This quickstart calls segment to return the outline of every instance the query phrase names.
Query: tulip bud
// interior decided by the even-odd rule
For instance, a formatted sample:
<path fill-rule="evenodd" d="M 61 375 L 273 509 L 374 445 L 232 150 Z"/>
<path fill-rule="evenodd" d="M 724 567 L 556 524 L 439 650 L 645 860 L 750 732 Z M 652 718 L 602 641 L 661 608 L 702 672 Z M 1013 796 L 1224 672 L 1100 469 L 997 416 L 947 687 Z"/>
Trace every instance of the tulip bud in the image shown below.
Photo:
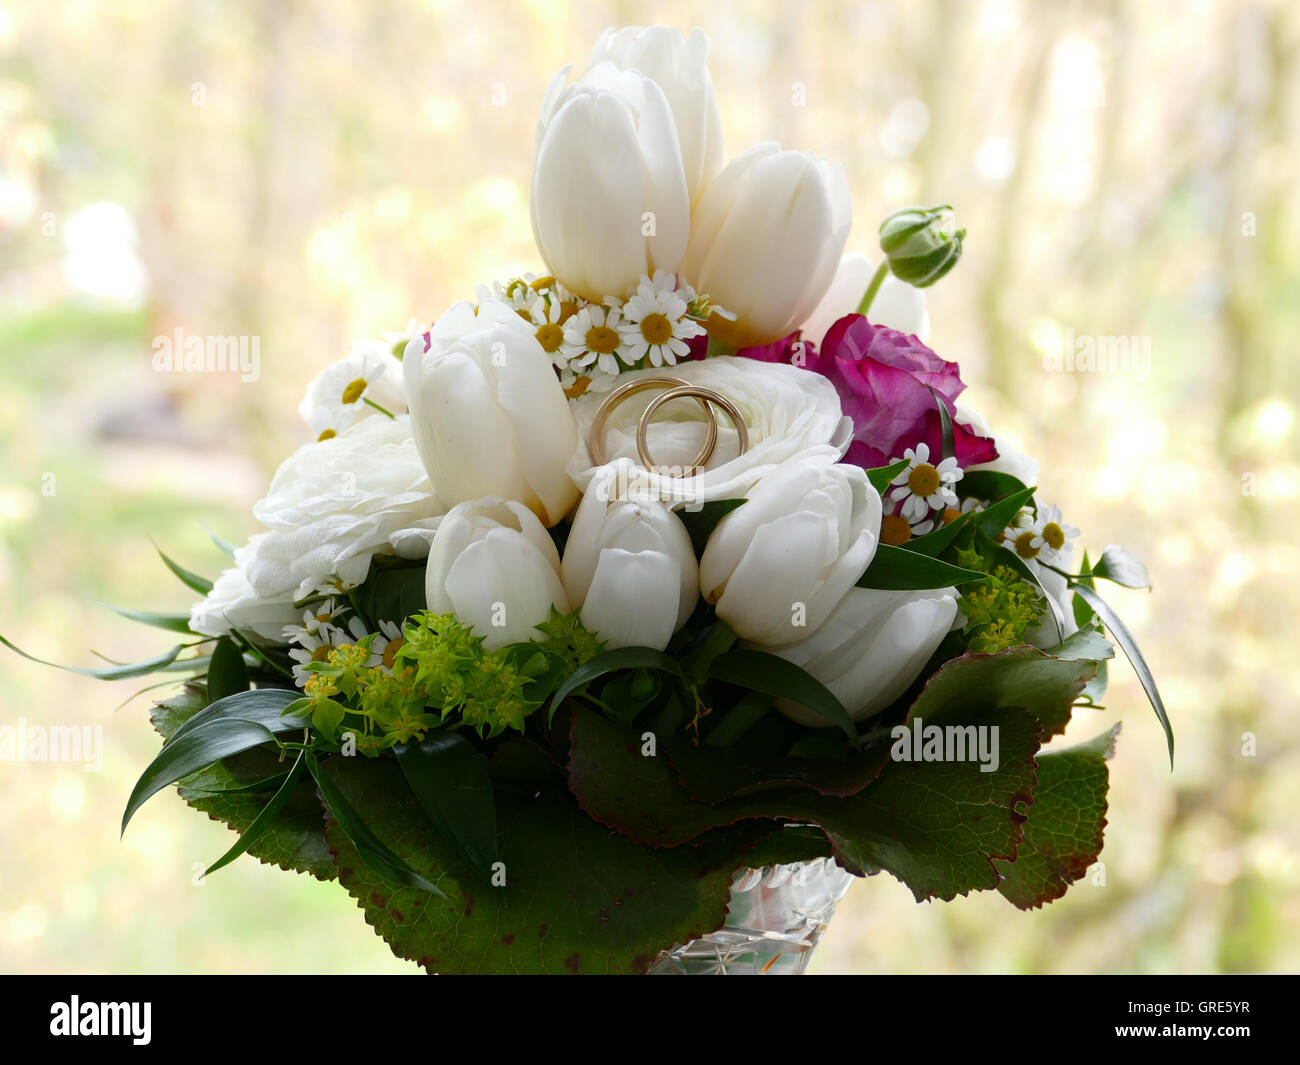
<path fill-rule="evenodd" d="M 662 88 L 638 70 L 620 70 L 611 62 L 602 62 L 573 86 L 564 86 L 570 68 L 560 71 L 548 90 L 538 123 L 530 202 L 534 237 L 549 271 L 570 290 L 596 303 L 608 297 L 625 298 L 635 290 L 642 275 L 653 276 L 658 269 L 676 272 L 688 240 L 691 201 L 673 112 Z"/>
<path fill-rule="evenodd" d="M 880 245 L 894 276 L 918 288 L 929 287 L 945 275 L 958 262 L 966 229 L 956 227 L 952 207 L 945 205 L 928 209 L 911 207 L 897 211 L 887 217 L 880 226 Z"/>
<path fill-rule="evenodd" d="M 889 591 L 855 587 L 849 591 L 822 625 L 803 641 L 770 650 L 805 669 L 838 697 L 855 722 L 882 711 L 902 695 L 919 674 L 950 629 L 957 614 L 955 590 Z M 778 699 L 776 709 L 795 722 L 812 727 L 826 727 L 833 723 L 800 705 Z"/>
<path fill-rule="evenodd" d="M 552 607 L 566 614 L 570 606 L 559 576 L 560 559 L 553 540 L 531 510 L 519 503 L 492 497 L 456 505 L 443 518 L 431 543 L 426 572 L 426 594 L 428 609 L 436 613 L 451 613 L 485 640 L 484 646 L 491 651 L 511 643 L 534 640 L 538 635 L 534 627 L 548 619 Z"/>
<path fill-rule="evenodd" d="M 808 153 L 784 150 L 769 141 L 732 160 L 707 187 L 696 208 L 681 273 L 698 292 L 706 293 L 714 304 L 737 317 L 732 322 L 715 315 L 709 324 L 710 332 L 721 341 L 739 347 L 764 345 L 788 335 L 814 311 L 832 282 L 851 226 L 851 199 L 843 167 Z"/>
<path fill-rule="evenodd" d="M 599 634 L 610 649 L 627 646 L 646 646 L 661 650 L 690 616 L 699 598 L 698 567 L 690 538 L 680 519 L 659 499 L 622 497 L 615 494 L 636 466 L 624 458 L 601 468 L 591 483 L 578 508 L 566 544 L 561 573 L 570 602 L 581 605 L 581 621 L 586 628 Z"/>
<path fill-rule="evenodd" d="M 454 305 L 432 329 L 426 351 L 424 337 L 416 336 L 408 343 L 402 364 L 414 438 L 432 482 L 439 485 L 439 498 L 446 506 L 494 495 L 526 504 L 549 527 L 564 518 L 579 495 L 563 467 L 577 446 L 577 428 L 567 400 L 549 358 L 527 323 L 505 304 L 487 299 L 477 309 L 466 303 Z"/>
<path fill-rule="evenodd" d="M 700 586 L 706 599 L 716 604 L 718 615 L 744 639 L 766 645 L 789 644 L 818 628 L 865 571 L 876 551 L 883 504 L 861 467 L 837 463 L 838 453 L 834 448 L 815 448 L 791 459 L 760 479 L 749 493 L 745 503 L 725 516 L 711 534 L 700 562 Z"/>

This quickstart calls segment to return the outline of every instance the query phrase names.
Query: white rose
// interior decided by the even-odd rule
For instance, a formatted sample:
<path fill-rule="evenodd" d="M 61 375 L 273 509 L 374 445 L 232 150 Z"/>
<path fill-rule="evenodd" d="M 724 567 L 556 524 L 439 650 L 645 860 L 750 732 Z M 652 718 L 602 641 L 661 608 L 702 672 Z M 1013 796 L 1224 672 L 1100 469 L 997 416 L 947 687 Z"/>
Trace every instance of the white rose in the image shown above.
<path fill-rule="evenodd" d="M 957 614 L 956 589 L 896 592 L 853 587 L 818 630 L 800 642 L 768 650 L 804 668 L 841 700 L 853 720 L 860 721 L 886 708 L 907 690 L 949 631 Z M 811 727 L 829 726 L 829 721 L 799 705 L 778 700 L 777 708 L 790 719 Z"/>
<path fill-rule="evenodd" d="M 680 271 L 696 290 L 707 294 L 714 303 L 738 317 L 733 323 L 715 317 L 709 329 L 721 339 L 738 347 L 769 343 L 789 334 L 813 312 L 831 284 L 850 229 L 852 210 L 848 185 L 842 167 L 808 153 L 783 150 L 769 141 L 734 159 L 714 178 L 700 198 L 691 221 L 690 241 Z"/>
<path fill-rule="evenodd" d="M 852 422 L 843 416 L 835 386 L 822 375 L 785 364 L 767 363 L 740 357 L 717 357 L 675 365 L 669 371 L 653 369 L 620 374 L 619 384 L 648 376 L 672 376 L 720 392 L 738 407 L 749 433 L 749 451 L 739 455 L 739 440 L 725 413 L 715 408 L 718 425 L 718 444 L 703 473 L 685 479 L 653 471 L 637 470 L 645 492 L 656 498 L 697 503 L 743 496 L 760 476 L 811 447 L 828 444 L 838 459 L 851 439 Z M 647 432 L 647 447 L 656 466 L 684 469 L 699 452 L 706 438 L 706 417 L 695 400 L 683 399 L 659 408 Z M 629 458 L 640 465 L 635 441 L 637 420 L 657 393 L 650 390 L 629 397 L 613 411 L 605 428 L 602 443 L 606 459 Z M 589 449 L 589 430 L 603 396 L 582 396 L 573 403 L 579 430 L 579 445 L 567 468 L 577 486 L 585 491 L 595 473 Z"/>
<path fill-rule="evenodd" d="M 548 269 L 565 287 L 591 300 L 626 296 L 635 289 L 642 275 L 653 276 L 657 269 L 676 271 L 686 247 L 690 226 L 691 202 L 673 110 L 663 89 L 647 75 L 606 61 L 598 63 L 573 85 L 564 85 L 571 68 L 561 69 L 547 90 L 537 127 L 530 201 L 534 238 Z"/>
<path fill-rule="evenodd" d="M 560 559 L 553 540 L 532 511 L 520 503 L 496 498 L 487 498 L 454 506 L 441 522 L 431 544 L 426 573 L 427 609 L 436 613 L 451 613 L 485 639 L 485 647 L 491 651 L 511 643 L 534 640 L 538 635 L 533 626 L 548 620 L 552 606 L 566 614 L 570 606 L 559 576 Z"/>
<path fill-rule="evenodd" d="M 855 312 L 874 275 L 875 267 L 866 256 L 852 252 L 842 258 L 833 280 L 824 297 L 801 327 L 805 339 L 820 345 L 831 326 L 842 317 Z M 924 291 L 898 279 L 891 273 L 887 274 L 873 300 L 867 316 L 872 323 L 918 337 L 923 342 L 927 342 L 930 334 L 930 320 Z"/>
<path fill-rule="evenodd" d="M 190 626 L 193 631 L 210 636 L 224 636 L 233 629 L 245 633 L 251 633 L 265 642 L 283 643 L 282 628 L 300 620 L 301 611 L 295 608 L 292 592 L 265 598 L 259 597 L 250 583 L 244 569 L 257 546 L 269 534 L 259 534 L 251 539 L 249 544 L 236 550 L 234 567 L 227 569 L 214 581 L 212 589 L 205 598 L 194 605 L 191 612 Z"/>
<path fill-rule="evenodd" d="M 673 114 L 690 198 L 693 204 L 720 166 L 723 153 L 722 125 L 707 61 L 710 45 L 707 35 L 697 27 L 686 38 L 676 28 L 659 25 L 645 28 L 633 27 L 607 30 L 596 44 L 588 63 L 587 77 L 596 80 L 600 64 L 611 63 L 619 70 L 636 70 L 653 80 L 663 91 Z"/>
<path fill-rule="evenodd" d="M 882 511 L 881 498 L 860 467 L 838 463 L 832 450 L 818 448 L 791 459 L 759 480 L 740 507 L 723 517 L 710 536 L 700 561 L 700 585 L 705 599 L 716 604 L 718 616 L 747 641 L 765 644 L 788 644 L 822 625 L 868 567 L 878 542 Z"/>
<path fill-rule="evenodd" d="M 279 467 L 264 498 L 254 505 L 253 514 L 271 533 L 252 540 L 244 570 L 257 596 L 272 599 L 290 592 L 303 599 L 335 576 L 350 586 L 364 581 L 373 555 L 390 552 L 409 530 L 431 530 L 442 510 L 415 446 L 408 416 L 391 419 L 385 416 L 363 419 L 335 438 L 303 445 Z"/>
<path fill-rule="evenodd" d="M 599 470 L 578 507 L 565 548 L 561 573 L 571 604 L 581 604 L 581 621 L 586 628 L 599 634 L 610 649 L 626 646 L 646 646 L 661 650 L 690 616 L 699 598 L 698 568 L 690 537 L 680 519 L 660 500 L 638 496 L 620 497 L 617 492 L 631 462 L 622 459 Z"/>
<path fill-rule="evenodd" d="M 416 444 L 442 500 L 450 506 L 492 495 L 525 503 L 548 527 L 563 519 L 579 496 L 563 467 L 577 445 L 573 415 L 548 355 L 534 336 L 535 329 L 501 301 L 484 300 L 477 310 L 469 303 L 456 304 L 433 326 L 427 351 L 423 337 L 413 337 L 404 352 L 403 369 Z"/>

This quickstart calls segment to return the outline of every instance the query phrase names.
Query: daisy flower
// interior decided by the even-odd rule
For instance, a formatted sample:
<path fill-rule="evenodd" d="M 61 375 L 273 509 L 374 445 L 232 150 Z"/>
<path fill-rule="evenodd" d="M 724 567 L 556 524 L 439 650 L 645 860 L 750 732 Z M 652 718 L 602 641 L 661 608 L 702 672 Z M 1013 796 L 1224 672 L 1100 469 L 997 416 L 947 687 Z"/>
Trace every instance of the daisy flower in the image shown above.
<path fill-rule="evenodd" d="M 379 620 L 380 630 L 370 645 L 371 655 L 369 666 L 380 666 L 390 674 L 393 670 L 397 654 L 405 642 L 401 627 L 396 623 L 388 620 Z"/>
<path fill-rule="evenodd" d="M 958 499 L 952 487 L 963 476 L 955 457 L 946 458 L 936 466 L 931 464 L 928 444 L 921 442 L 913 449 L 906 449 L 903 456 L 910 464 L 890 482 L 895 486 L 890 495 L 891 500 L 902 503 L 899 513 L 908 523 L 924 520 L 930 511 L 958 505 Z"/>
<path fill-rule="evenodd" d="M 560 352 L 565 339 L 563 302 L 558 299 L 548 300 L 539 295 L 534 295 L 532 302 L 528 306 L 526 318 L 535 328 L 535 338 L 559 369 L 563 370 L 567 368 L 567 364 Z"/>
<path fill-rule="evenodd" d="M 1059 564 L 1068 565 L 1074 550 L 1073 538 L 1079 535 L 1080 529 L 1063 523 L 1061 508 L 1056 504 L 1040 509 L 1038 520 L 1032 528 L 1035 535 L 1031 541 L 1032 546 L 1038 549 L 1045 560 Z"/>
<path fill-rule="evenodd" d="M 314 632 L 305 632 L 295 642 L 299 645 L 288 650 L 289 657 L 296 663 L 292 671 L 295 684 L 302 689 L 313 673 L 305 667 L 314 662 L 325 662 L 334 648 L 355 643 L 360 637 L 348 630 L 331 624 L 323 624 Z M 364 629 L 355 617 L 352 622 Z"/>
<path fill-rule="evenodd" d="M 657 270 L 653 278 L 643 275 L 636 292 L 623 306 L 623 323 L 619 328 L 634 361 L 638 362 L 647 357 L 652 366 L 675 365 L 676 360 L 689 354 L 688 340 L 704 333 L 705 329 L 688 315 L 689 302 L 677 289 L 677 277 L 666 270 Z"/>
<path fill-rule="evenodd" d="M 621 308 L 602 305 L 589 305 L 578 311 L 564 326 L 564 342 L 559 349 L 565 362 L 573 371 L 585 371 L 594 368 L 607 375 L 617 375 L 621 368 L 620 362 L 630 365 L 634 362 L 619 330 L 622 320 Z"/>
<path fill-rule="evenodd" d="M 400 361 L 380 342 L 353 345 L 352 353 L 329 366 L 312 380 L 299 407 L 299 413 L 310 428 L 323 440 L 337 435 L 361 418 L 377 414 L 394 417 L 407 409 Z"/>
<path fill-rule="evenodd" d="M 340 627 L 339 623 L 343 616 L 350 612 L 350 608 L 344 605 L 336 605 L 335 600 L 330 598 L 309 608 L 303 613 L 303 624 L 285 626 L 282 635 L 287 642 L 300 642 L 303 637 L 317 634 L 324 626 Z"/>

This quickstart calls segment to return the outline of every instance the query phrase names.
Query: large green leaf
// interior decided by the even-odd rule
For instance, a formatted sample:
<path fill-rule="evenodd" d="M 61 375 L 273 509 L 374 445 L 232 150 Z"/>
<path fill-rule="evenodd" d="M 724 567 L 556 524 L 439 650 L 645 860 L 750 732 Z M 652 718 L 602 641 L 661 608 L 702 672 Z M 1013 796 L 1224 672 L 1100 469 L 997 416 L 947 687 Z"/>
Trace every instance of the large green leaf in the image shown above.
<path fill-rule="evenodd" d="M 383 619 L 400 625 L 408 618 L 426 608 L 426 566 L 424 562 L 404 561 L 374 561 L 365 582 L 355 591 L 355 600 L 365 620 L 375 625 Z"/>
<path fill-rule="evenodd" d="M 306 771 L 303 755 L 301 751 L 290 772 L 285 776 L 276 792 L 236 841 L 220 858 L 204 871 L 205 877 L 224 867 L 246 852 L 255 843 L 273 828 Z"/>
<path fill-rule="evenodd" d="M 295 690 L 271 688 L 262 688 L 237 693 L 211 702 L 188 714 L 165 735 L 169 745 L 191 731 L 207 726 L 219 718 L 236 719 L 259 723 L 272 733 L 291 731 L 307 727 L 310 719 L 305 716 L 284 716 L 283 712 L 291 703 L 301 700 L 302 693 Z"/>
<path fill-rule="evenodd" d="M 567 697 L 594 681 L 610 673 L 630 669 L 653 669 L 667 672 L 679 677 L 683 676 L 682 668 L 677 661 L 663 652 L 652 648 L 631 646 L 619 648 L 596 655 L 573 672 L 569 676 L 552 697 L 548 714 L 548 722 L 553 721 L 557 710 Z"/>
<path fill-rule="evenodd" d="M 196 635 L 190 627 L 191 615 L 187 613 L 169 614 L 131 610 L 104 603 L 103 605 L 121 616 L 138 623 L 190 636 Z"/>
<path fill-rule="evenodd" d="M 247 691 L 249 687 L 249 675 L 240 648 L 228 637 L 222 637 L 217 642 L 212 653 L 207 672 L 207 686 L 209 697 L 214 703 L 229 696 Z"/>
<path fill-rule="evenodd" d="M 834 845 L 838 860 L 851 871 L 863 874 L 885 869 L 907 884 L 918 899 L 934 897 L 949 899 L 972 890 L 995 888 L 999 880 L 992 861 L 1014 857 L 1034 780 L 1033 756 L 1039 745 L 1039 725 L 1031 715 L 1015 707 L 979 711 L 962 704 L 936 708 L 927 726 L 970 726 L 997 729 L 1000 763 L 996 772 L 982 772 L 978 761 L 889 761 L 872 784 L 851 797 L 835 798 L 800 788 L 765 790 L 711 805 L 695 802 L 678 782 L 664 755 L 646 755 L 639 736 L 583 708 L 574 708 L 570 748 L 569 779 L 571 789 L 588 815 L 640 843 L 672 849 L 724 826 L 755 820 L 784 824 L 801 822 L 821 827 Z"/>
<path fill-rule="evenodd" d="M 1020 909 L 1037 908 L 1063 895 L 1072 883 L 1081 878 L 1100 854 L 1106 822 L 1108 778 L 1107 760 L 1113 755 L 1115 740 L 1121 726 L 1117 726 L 1083 744 L 1038 757 L 1037 782 L 1023 841 L 1014 862 L 997 862 L 1004 879 L 998 886 L 999 892 Z"/>
<path fill-rule="evenodd" d="M 191 806 L 241 833 L 247 830 L 265 806 L 267 781 L 283 776 L 290 764 L 280 759 L 279 753 L 261 746 L 227 758 L 187 777 L 179 786 L 180 796 Z M 337 875 L 323 835 L 324 818 L 313 782 L 301 780 L 272 825 L 247 848 L 250 856 L 289 871 L 305 872 L 321 880 L 333 880 Z M 164 739 L 175 735 L 185 723 L 204 710 L 206 698 L 202 685 L 188 684 L 182 691 L 155 706 L 150 718 Z M 285 701 L 266 709 L 277 719 Z M 280 698 L 295 698 L 297 693 L 286 692 Z M 264 698 L 270 692 L 246 693 Z M 253 708 L 245 706 L 245 713 L 253 713 Z"/>
<path fill-rule="evenodd" d="M 662 950 L 714 930 L 724 923 L 731 875 L 766 829 L 745 828 L 715 834 L 698 845 L 662 850 L 641 847 L 587 818 L 571 801 L 503 795 L 498 800 L 500 858 L 495 885 L 488 875 L 471 876 L 452 846 L 430 827 L 392 761 L 333 760 L 327 770 L 355 810 L 365 810 L 368 827 L 414 870 L 447 886 L 448 899 L 393 885 L 366 867 L 348 837 L 331 821 L 325 834 L 337 857 L 340 879 L 364 909 L 367 920 L 398 955 L 442 973 L 644 973 Z"/>
<path fill-rule="evenodd" d="M 880 543 L 870 564 L 856 584 L 860 587 L 888 590 L 924 590 L 948 587 L 986 578 L 987 574 L 957 566 L 921 553 Z"/>
<path fill-rule="evenodd" d="M 486 871 L 497 858 L 495 805 L 487 759 L 460 733 L 444 730 L 431 730 L 425 739 L 396 747 L 395 755 L 410 790 L 434 828 L 457 847 L 472 869 Z"/>

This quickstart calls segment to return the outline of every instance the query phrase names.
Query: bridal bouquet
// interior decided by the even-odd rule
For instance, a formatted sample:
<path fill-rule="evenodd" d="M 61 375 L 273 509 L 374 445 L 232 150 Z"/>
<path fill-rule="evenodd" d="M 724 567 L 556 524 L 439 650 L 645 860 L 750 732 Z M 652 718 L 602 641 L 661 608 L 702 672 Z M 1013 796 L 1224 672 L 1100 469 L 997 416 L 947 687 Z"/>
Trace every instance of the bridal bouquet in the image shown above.
<path fill-rule="evenodd" d="M 1114 639 L 1128 655 L 1167 731 L 1156 687 L 1132 639 L 1096 590 L 1100 580 L 1145 587 L 1144 567 L 1118 546 L 1090 557 L 1058 505 L 1037 498 L 1037 463 L 1009 447 L 962 402 L 959 368 L 930 349 L 923 291 L 958 262 L 964 237 L 948 207 L 898 210 L 879 227 L 879 263 L 845 252 L 851 216 L 848 182 L 837 163 L 766 142 L 726 162 L 704 35 L 659 27 L 606 32 L 580 76 L 565 67 L 547 89 L 537 127 L 530 203 L 540 272 L 493 283 L 424 324 L 358 346 L 311 382 L 299 411 L 313 438 L 285 460 L 253 512 L 265 530 L 238 549 L 213 583 L 163 558 L 202 598 L 188 615 L 122 614 L 185 635 L 180 645 L 149 661 L 88 672 L 113 679 L 161 671 L 191 676 L 152 716 L 165 742 L 128 800 L 122 827 L 165 786 L 240 834 L 209 873 L 244 853 L 342 885 L 397 954 L 438 972 L 641 972 L 668 950 L 724 927 L 737 871 L 825 859 L 857 877 L 888 871 L 923 901 L 994 889 L 1023 909 L 1059 898 L 1099 855 L 1115 729 L 1079 746 L 1043 751 L 1079 706 L 1098 704 Z"/>

